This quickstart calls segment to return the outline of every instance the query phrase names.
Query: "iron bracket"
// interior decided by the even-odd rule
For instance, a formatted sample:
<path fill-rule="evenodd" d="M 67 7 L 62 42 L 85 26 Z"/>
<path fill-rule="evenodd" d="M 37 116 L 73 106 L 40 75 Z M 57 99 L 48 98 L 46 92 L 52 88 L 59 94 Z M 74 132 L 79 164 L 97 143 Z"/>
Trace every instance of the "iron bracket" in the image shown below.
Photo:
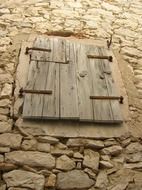
<path fill-rule="evenodd" d="M 94 99 L 103 100 L 119 100 L 119 103 L 122 104 L 124 103 L 124 97 L 122 96 L 118 97 L 120 96 L 90 96 L 90 99 Z"/>
<path fill-rule="evenodd" d="M 36 94 L 46 94 L 51 95 L 52 94 L 52 90 L 35 90 L 25 89 L 21 88 L 19 91 L 19 96 L 23 96 L 23 93 Z"/>
<path fill-rule="evenodd" d="M 106 59 L 111 62 L 113 61 L 113 57 L 111 56 L 105 56 L 91 55 L 87 55 L 88 58 L 95 59 Z"/>
<path fill-rule="evenodd" d="M 51 52 L 51 49 L 47 49 L 43 48 L 31 47 L 33 48 L 26 47 L 25 55 L 26 54 L 30 53 L 29 52 L 29 50 L 43 51 L 46 52 Z"/>

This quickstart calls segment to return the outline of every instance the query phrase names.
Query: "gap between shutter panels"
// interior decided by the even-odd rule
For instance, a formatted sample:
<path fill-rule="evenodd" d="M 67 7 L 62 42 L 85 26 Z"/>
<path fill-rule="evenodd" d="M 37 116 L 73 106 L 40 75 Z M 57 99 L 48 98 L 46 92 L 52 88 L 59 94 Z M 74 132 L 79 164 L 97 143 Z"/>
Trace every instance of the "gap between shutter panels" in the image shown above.
<path fill-rule="evenodd" d="M 48 40 L 48 46 L 43 38 L 37 38 L 35 43 L 35 47 L 44 48 L 49 48 L 54 49 L 48 55 L 44 52 L 33 52 L 34 55 L 39 61 L 42 56 L 42 60 L 56 60 L 61 57 L 65 58 L 64 60 L 70 60 L 70 63 L 66 65 L 57 64 L 48 62 L 43 62 L 44 66 L 38 74 L 41 75 L 39 81 L 45 79 L 45 84 L 39 87 L 49 90 L 50 86 L 53 90 L 53 94 L 51 96 L 47 95 L 35 95 L 26 94 L 25 99 L 23 115 L 25 117 L 34 118 L 50 118 L 55 119 L 60 117 L 62 119 L 76 119 L 82 121 L 90 121 L 111 123 L 112 122 L 116 123 L 122 121 L 120 114 L 119 104 L 117 100 L 90 100 L 90 95 L 94 95 L 98 96 L 102 95 L 109 96 L 116 95 L 112 78 L 109 74 L 109 78 L 104 74 L 110 73 L 109 61 L 105 60 L 93 59 L 87 59 L 87 53 L 91 51 L 97 55 L 107 55 L 103 48 L 98 48 L 94 46 L 87 46 L 83 44 L 79 43 L 74 43 L 67 41 L 63 41 L 58 43 L 58 39 L 50 40 L 54 43 L 50 43 L 51 48 Z M 57 51 L 59 47 L 63 47 L 59 58 Z M 30 67 L 36 68 L 34 67 L 35 62 L 31 61 Z M 31 103 L 27 110 L 26 102 Z M 40 83 L 37 85 L 35 81 L 34 87 L 38 87 Z M 47 79 L 44 73 L 46 69 Z M 99 78 L 103 73 L 103 78 Z M 40 67 L 42 66 L 42 62 L 40 62 Z M 30 69 L 29 71 L 29 79 L 30 77 Z M 64 55 L 66 51 L 66 57 Z M 34 105 L 34 103 L 37 99 L 37 101 Z"/>

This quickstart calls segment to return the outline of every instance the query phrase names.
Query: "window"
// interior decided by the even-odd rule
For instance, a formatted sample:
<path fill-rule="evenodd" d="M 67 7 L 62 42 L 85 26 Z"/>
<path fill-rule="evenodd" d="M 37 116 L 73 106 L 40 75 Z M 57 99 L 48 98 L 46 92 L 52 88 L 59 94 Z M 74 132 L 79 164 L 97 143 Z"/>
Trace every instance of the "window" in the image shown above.
<path fill-rule="evenodd" d="M 119 102 L 123 100 L 119 95 L 113 79 L 110 64 L 113 64 L 111 56 L 107 55 L 107 50 L 103 47 L 87 44 L 77 42 L 63 38 L 53 38 L 37 37 L 32 48 L 27 48 L 26 53 L 30 54 L 30 59 L 27 82 L 26 81 L 26 86 L 22 91 L 24 94 L 23 118 L 34 119 L 65 119 L 89 122 L 112 123 L 122 123 L 122 119 Z"/>

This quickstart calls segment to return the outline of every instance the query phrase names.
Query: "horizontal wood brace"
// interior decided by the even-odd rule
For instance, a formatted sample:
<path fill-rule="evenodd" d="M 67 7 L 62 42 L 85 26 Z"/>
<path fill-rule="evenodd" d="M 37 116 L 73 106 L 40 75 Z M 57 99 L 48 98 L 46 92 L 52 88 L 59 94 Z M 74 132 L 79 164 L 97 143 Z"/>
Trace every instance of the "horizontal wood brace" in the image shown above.
<path fill-rule="evenodd" d="M 45 62 L 49 63 L 47 62 L 51 63 L 62 64 L 69 64 L 71 62 L 68 60 L 64 62 L 60 62 L 59 60 L 59 62 L 51 60 L 43 60 L 31 59 L 31 61 Z"/>
<path fill-rule="evenodd" d="M 38 94 L 50 94 L 48 95 L 52 94 L 52 90 L 36 90 L 24 89 L 20 89 L 19 93 L 21 94 L 25 93 Z"/>
<path fill-rule="evenodd" d="M 25 55 L 26 54 L 30 53 L 29 52 L 29 50 L 43 51 L 46 52 L 51 52 L 51 49 L 47 49 L 43 48 L 31 47 L 33 48 L 26 47 Z"/>
<path fill-rule="evenodd" d="M 119 100 L 119 103 L 123 104 L 123 100 L 124 100 L 123 96 L 118 97 L 120 96 L 90 96 L 90 99 L 94 99 L 103 100 Z"/>
<path fill-rule="evenodd" d="M 111 56 L 106 56 L 92 55 L 87 55 L 88 58 L 93 59 L 106 59 L 110 61 L 111 63 L 113 61 L 113 57 Z"/>

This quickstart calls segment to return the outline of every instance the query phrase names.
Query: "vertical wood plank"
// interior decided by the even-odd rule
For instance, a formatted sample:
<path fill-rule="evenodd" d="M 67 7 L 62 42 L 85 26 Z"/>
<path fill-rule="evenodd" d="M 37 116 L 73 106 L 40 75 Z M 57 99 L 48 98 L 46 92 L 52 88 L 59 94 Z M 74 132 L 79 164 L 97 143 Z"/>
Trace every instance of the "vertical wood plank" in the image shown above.
<path fill-rule="evenodd" d="M 46 75 L 46 79 L 45 90 L 51 89 L 52 91 L 52 95 L 49 96 L 45 95 L 44 94 L 43 106 L 42 117 L 45 118 L 55 119 L 59 118 L 59 64 L 58 64 L 54 62 L 48 62 L 50 63 L 46 63 L 49 65 L 47 74 Z M 50 41 L 50 46 L 52 50 L 51 54 L 50 55 L 50 60 L 52 60 L 56 57 L 58 44 L 58 38 L 57 40 L 53 39 L 49 39 Z"/>
<path fill-rule="evenodd" d="M 36 61 L 44 61 L 49 60 L 50 54 L 50 52 L 40 51 L 34 50 L 30 50 L 31 58 L 31 60 Z M 33 44 L 33 47 L 36 48 L 50 49 L 49 44 L 49 40 L 46 39 L 49 39 L 42 36 L 38 36 L 35 40 Z"/>
<path fill-rule="evenodd" d="M 81 121 L 93 121 L 93 108 L 92 101 L 90 98 L 90 94 L 91 94 L 90 90 L 91 90 L 90 86 L 92 81 L 90 79 L 88 69 L 88 65 L 87 67 L 88 62 L 86 54 L 87 54 L 87 46 L 86 46 L 83 44 L 75 43 L 74 46 L 74 50 L 76 54 L 76 61 L 75 59 L 76 65 L 77 83 L 79 103 L 79 116 Z"/>
<path fill-rule="evenodd" d="M 74 51 L 73 45 L 71 42 L 67 41 L 66 42 L 66 57 L 67 61 L 68 59 L 70 60 L 69 64 L 64 65 L 60 64 L 60 117 L 63 119 L 70 119 L 68 118 L 75 119 L 79 119 L 78 106 L 78 101 L 77 84 L 77 80 L 76 75 Z"/>
<path fill-rule="evenodd" d="M 113 64 L 113 62 L 110 63 L 108 60 L 104 60 L 102 63 L 102 67 L 104 74 L 105 79 L 107 87 L 109 97 L 110 96 L 119 96 L 118 92 L 116 88 L 116 84 L 115 84 L 112 76 L 112 72 L 111 69 L 110 64 Z M 120 108 L 119 101 L 117 100 L 110 100 L 110 102 L 112 110 L 113 118 L 114 122 L 121 122 L 123 121 Z M 99 54 L 102 55 L 107 55 L 107 50 L 106 52 L 105 48 L 101 47 L 102 48 L 98 48 Z"/>
<path fill-rule="evenodd" d="M 51 62 L 62 63 L 66 63 L 65 50 L 65 46 L 64 39 L 60 38 L 49 38 L 49 40 L 53 40 L 56 44 L 56 46 L 54 46 L 54 50 L 51 48 L 53 47 L 47 48 L 49 47 L 44 44 L 44 40 L 45 42 L 47 38 L 43 37 L 44 36 L 41 36 L 37 37 L 34 43 L 33 47 L 36 48 L 36 47 L 39 48 L 39 47 L 45 49 L 51 49 L 51 52 L 40 51 L 34 50 L 32 52 L 31 56 L 31 60 L 46 61 Z M 50 54 L 52 53 L 52 55 L 54 54 L 54 57 L 51 57 Z M 52 52 L 52 51 L 56 52 L 56 54 Z M 50 56 L 50 60 L 49 58 Z"/>
<path fill-rule="evenodd" d="M 30 57 L 29 55 L 25 55 L 26 47 L 30 45 L 32 46 L 33 45 L 34 37 L 36 36 L 31 36 L 31 41 L 29 41 L 29 38 L 27 42 L 23 41 L 21 45 L 21 49 L 19 57 L 19 63 L 17 67 L 16 76 L 16 87 L 14 93 L 15 98 L 14 107 L 13 112 L 14 110 L 14 115 L 17 117 L 19 114 L 21 108 L 23 104 L 24 100 L 23 98 L 19 98 L 19 91 L 21 88 L 25 88 L 27 81 L 29 69 Z"/>
<path fill-rule="evenodd" d="M 96 96 L 108 96 L 107 85 L 105 79 L 104 72 L 103 74 L 102 60 L 98 59 L 89 59 L 89 65 L 88 63 L 89 69 L 91 80 L 92 81 L 90 85 L 91 85 L 91 95 Z M 112 109 L 111 108 L 110 101 L 108 100 L 92 100 L 93 102 L 94 116 L 94 120 L 97 122 L 109 122 L 113 121 Z M 92 51 L 94 55 L 99 55 L 98 48 L 94 47 L 95 46 L 90 46 L 90 50 L 88 51 Z"/>
<path fill-rule="evenodd" d="M 35 90 L 45 90 L 46 81 L 46 77 L 48 72 L 49 63 L 36 61 L 31 61 L 30 64 L 28 78 L 27 82 L 26 89 Z M 42 117 L 43 103 L 43 101 L 44 95 L 40 94 L 25 94 L 25 101 L 23 111 L 23 117 L 28 118 L 34 118 L 32 117 L 40 118 Z M 49 48 L 50 44 L 48 39 L 40 40 L 40 39 L 35 42 L 39 43 L 38 46 L 39 47 L 45 47 Z M 50 55 L 50 54 L 48 55 L 49 57 Z M 47 58 L 47 54 L 46 57 Z"/>

